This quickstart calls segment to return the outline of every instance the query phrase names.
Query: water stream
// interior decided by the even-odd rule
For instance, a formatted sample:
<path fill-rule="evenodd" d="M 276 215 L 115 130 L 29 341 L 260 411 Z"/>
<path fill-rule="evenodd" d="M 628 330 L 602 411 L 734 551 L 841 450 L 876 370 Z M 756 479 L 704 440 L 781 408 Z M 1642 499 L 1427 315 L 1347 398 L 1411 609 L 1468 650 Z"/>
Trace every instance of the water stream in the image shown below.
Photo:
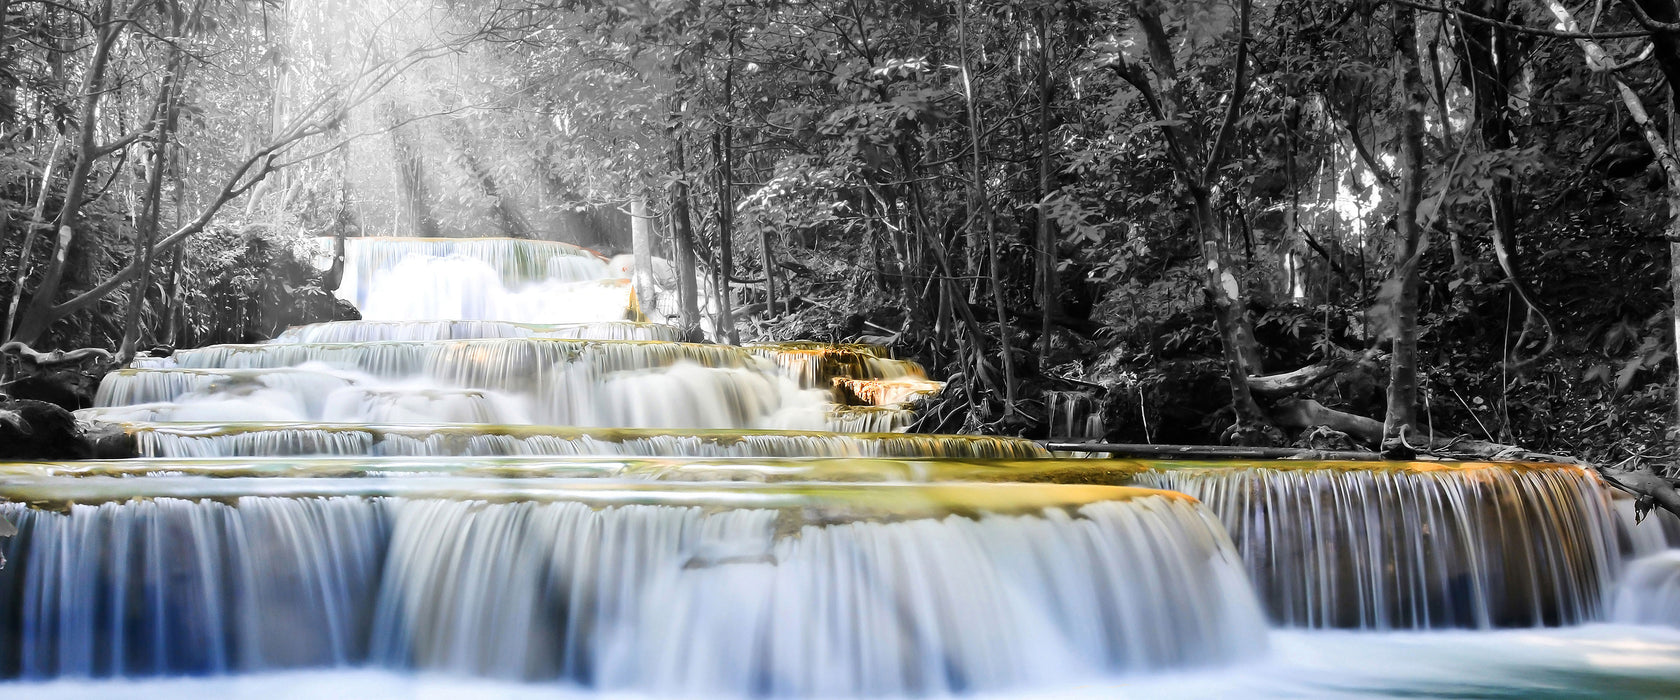
<path fill-rule="evenodd" d="M 270 343 L 182 350 L 108 375 L 84 420 L 123 423 L 141 456 L 125 460 L 0 464 L 0 513 L 20 530 L 0 544 L 0 695 L 38 697 L 282 696 L 729 697 L 1352 697 L 1374 695 L 1513 697 L 1680 697 L 1680 521 L 1659 515 L 1635 525 L 1630 502 L 1613 498 L 1592 474 L 1569 465 L 1061 460 L 1023 439 L 903 434 L 912 401 L 940 385 L 878 346 L 787 343 L 735 347 L 681 342 L 676 328 L 642 322 L 626 281 L 598 255 L 565 244 L 499 240 L 359 239 L 350 243 L 342 294 L 366 319 L 295 328 Z"/>

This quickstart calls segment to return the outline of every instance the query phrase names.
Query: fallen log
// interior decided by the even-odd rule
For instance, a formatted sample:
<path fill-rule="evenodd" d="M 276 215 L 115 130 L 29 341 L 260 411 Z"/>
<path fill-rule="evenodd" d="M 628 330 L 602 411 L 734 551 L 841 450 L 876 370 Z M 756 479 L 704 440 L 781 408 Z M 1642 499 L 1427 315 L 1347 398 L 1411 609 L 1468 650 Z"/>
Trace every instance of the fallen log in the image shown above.
<path fill-rule="evenodd" d="M 1278 374 L 1249 376 L 1247 382 L 1252 392 L 1260 396 L 1275 399 L 1285 398 L 1308 390 L 1356 367 L 1368 364 L 1381 358 L 1384 353 L 1378 349 L 1371 349 L 1357 355 L 1346 355 L 1321 363 Z"/>
<path fill-rule="evenodd" d="M 1645 465 L 1629 468 L 1591 464 L 1569 456 L 1532 452 L 1517 446 L 1466 438 L 1407 434 L 1395 452 L 1407 456 L 1413 453 L 1424 458 L 1466 460 L 1545 462 L 1575 464 L 1595 471 L 1606 483 L 1636 496 L 1649 506 L 1654 505 L 1680 516 L 1680 481 L 1663 477 Z M 1376 360 L 1383 354 L 1381 349 L 1374 348 L 1356 356 L 1350 355 L 1286 373 L 1249 377 L 1249 386 L 1258 395 L 1276 400 L 1268 416 L 1277 426 L 1304 430 L 1320 426 L 1331 428 L 1369 445 L 1384 445 L 1384 427 L 1381 421 L 1327 407 L 1315 400 L 1290 398 L 1355 366 Z M 1293 451 L 1281 448 L 1230 448 L 1216 447 L 1197 456 L 1263 457 L 1244 453 L 1258 451 L 1288 453 Z M 1137 456 L 1157 456 L 1146 451 L 1125 453 Z M 1273 458 L 1290 459 L 1315 458 L 1279 456 Z M 1344 457 L 1320 457 L 1324 459 L 1340 459 Z"/>

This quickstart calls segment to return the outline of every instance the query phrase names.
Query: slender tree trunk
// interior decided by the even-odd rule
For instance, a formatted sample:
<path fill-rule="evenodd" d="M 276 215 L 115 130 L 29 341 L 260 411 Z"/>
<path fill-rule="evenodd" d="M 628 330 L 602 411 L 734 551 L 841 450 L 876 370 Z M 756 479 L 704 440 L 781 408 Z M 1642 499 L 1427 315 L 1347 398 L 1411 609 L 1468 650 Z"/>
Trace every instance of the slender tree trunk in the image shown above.
<path fill-rule="evenodd" d="M 1666 135 L 1659 132 L 1635 92 L 1611 71 L 1613 64 L 1603 49 L 1590 40 L 1578 40 L 1591 69 L 1606 72 L 1614 82 L 1630 115 L 1640 127 L 1666 177 L 1666 198 L 1669 217 L 1665 233 L 1669 242 L 1670 270 L 1669 282 L 1672 301 L 1671 315 L 1676 343 L 1680 347 L 1680 154 L 1676 154 L 1674 117 L 1680 106 L 1680 91 L 1675 91 L 1676 80 L 1680 80 L 1680 31 L 1656 31 L 1651 38 L 1656 62 L 1666 78 L 1669 110 Z M 1671 25 L 1680 22 L 1680 4 L 1670 0 L 1625 0 L 1654 20 Z M 1547 0 L 1547 4 L 1561 26 L 1574 30 L 1575 24 L 1564 6 L 1556 0 Z M 1677 408 L 1675 432 L 1680 432 L 1680 392 L 1677 392 Z"/>
<path fill-rule="evenodd" d="M 1588 68 L 1605 74 L 1616 89 L 1625 109 L 1638 126 L 1666 176 L 1666 197 L 1669 216 L 1666 233 L 1669 242 L 1673 330 L 1676 342 L 1680 344 L 1680 166 L 1671 137 L 1660 132 L 1650 117 L 1640 96 L 1614 73 L 1615 64 L 1600 45 L 1588 38 L 1576 38 L 1576 43 L 1582 51 Z M 1671 110 L 1680 97 L 1672 88 L 1674 80 L 1680 77 L 1680 32 L 1660 31 L 1653 35 L 1654 56 L 1670 85 L 1669 102 Z M 1555 20 L 1556 28 L 1565 31 L 1579 31 L 1579 27 L 1570 10 L 1559 0 L 1534 0 L 1535 4 Z M 1653 0 L 1628 0 L 1638 10 L 1642 10 L 1658 21 L 1671 23 L 1680 17 L 1680 9 L 1671 2 L 1657 2 Z"/>
<path fill-rule="evenodd" d="M 1391 297 L 1394 338 L 1385 418 L 1383 448 L 1386 453 L 1410 457 L 1413 445 L 1422 444 L 1416 421 L 1417 389 L 1417 326 L 1419 286 L 1418 267 L 1426 242 L 1418 216 L 1425 179 L 1423 145 L 1423 113 L 1428 107 L 1428 94 L 1423 82 L 1416 33 L 1415 13 L 1412 8 L 1395 4 L 1394 39 L 1401 66 L 1402 111 L 1400 117 L 1399 192 L 1393 274 L 1386 291 Z"/>
<path fill-rule="evenodd" d="M 697 279 L 698 265 L 695 254 L 689 200 L 689 186 L 687 181 L 684 146 L 680 136 L 673 135 L 671 153 L 672 164 L 678 176 L 671 182 L 669 208 L 672 213 L 673 229 L 674 266 L 677 278 L 680 309 L 680 323 L 686 334 L 696 333 L 700 326 L 699 296 Z"/>
<path fill-rule="evenodd" d="M 1049 9 L 1040 9 L 1037 14 L 1037 32 L 1040 45 L 1040 57 L 1038 73 L 1039 101 L 1038 129 L 1039 141 L 1037 231 L 1039 293 L 1042 319 L 1040 331 L 1039 364 L 1041 372 L 1047 369 L 1052 343 L 1053 324 L 1051 319 L 1058 312 L 1056 268 L 1057 238 L 1048 213 L 1048 201 L 1051 195 L 1051 143 L 1050 112 L 1053 83 L 1050 76 L 1050 62 Z"/>
<path fill-rule="evenodd" d="M 730 52 L 723 79 L 723 99 L 726 123 L 714 135 L 714 154 L 718 168 L 718 230 L 719 234 L 718 283 L 719 321 L 723 338 L 731 345 L 739 345 L 739 333 L 733 320 L 731 281 L 733 273 L 733 248 L 732 237 L 734 205 L 733 140 L 732 110 L 734 65 L 734 35 L 730 36 Z"/>
<path fill-rule="evenodd" d="M 11 0 L 0 0 L 0 56 L 3 56 L 7 45 L 5 27 L 7 26 L 5 21 L 11 5 Z M 13 106 L 10 100 L 0 101 L 0 123 L 11 119 Z M 7 98 L 11 97 L 13 93 L 8 93 Z"/>
<path fill-rule="evenodd" d="M 165 331 L 162 337 L 169 346 L 178 347 L 181 317 L 184 313 L 182 294 L 183 290 L 180 281 L 186 253 L 180 248 L 176 248 L 172 253 L 171 269 L 166 291 L 167 318 Z M 183 224 L 184 190 L 182 180 L 181 148 L 171 149 L 172 161 L 171 171 L 174 181 L 172 226 L 178 228 Z"/>
<path fill-rule="evenodd" d="M 765 279 L 766 311 L 766 318 L 775 318 L 777 314 L 777 294 L 775 278 L 776 265 L 772 255 L 767 227 L 761 224 L 757 228 L 760 257 L 763 262 Z M 879 254 L 876 250 L 877 270 L 879 270 Z"/>
<path fill-rule="evenodd" d="M 1153 81 L 1138 66 L 1123 62 L 1115 66 L 1121 77 L 1138 90 L 1156 117 L 1169 156 L 1190 198 L 1191 213 L 1201 252 L 1205 285 L 1219 331 L 1235 422 L 1227 438 L 1240 444 L 1271 442 L 1279 437 L 1255 400 L 1246 378 L 1264 371 L 1246 305 L 1243 286 L 1228 249 L 1225 222 L 1214 203 L 1213 188 L 1217 180 L 1223 149 L 1240 116 L 1249 82 L 1247 58 L 1251 4 L 1244 0 L 1239 3 L 1239 40 L 1233 63 L 1233 81 L 1224 116 L 1202 163 L 1192 158 L 1205 142 L 1193 119 L 1185 119 L 1177 86 L 1179 82 L 1169 37 L 1153 5 L 1133 2 L 1146 41 Z"/>
<path fill-rule="evenodd" d="M 717 197 L 718 257 L 714 276 L 716 287 L 715 291 L 718 309 L 719 339 L 733 345 L 739 343 L 738 332 L 733 321 L 733 315 L 730 282 L 733 268 L 732 243 L 732 221 L 733 207 L 730 195 L 732 184 L 728 140 L 729 127 L 724 127 L 713 134 L 714 160 L 716 164 Z"/>
<path fill-rule="evenodd" d="M 115 20 L 112 0 L 101 0 L 94 17 L 95 49 L 87 68 L 81 91 L 82 101 L 77 127 L 76 159 L 69 176 L 64 200 L 59 214 L 57 235 L 47 269 L 22 318 L 14 326 L 10 339 L 32 345 L 47 330 L 53 305 L 66 268 L 69 252 L 75 240 L 75 232 L 80 223 L 80 211 L 93 165 L 100 156 L 96 138 L 99 103 L 105 91 L 105 76 L 112 47 L 128 25 Z"/>
<path fill-rule="evenodd" d="M 1204 283 L 1222 340 L 1222 346 L 1237 423 L 1244 426 L 1260 426 L 1268 422 L 1250 392 L 1246 377 L 1263 373 L 1257 342 L 1245 307 L 1243 291 L 1225 237 L 1224 222 L 1204 190 L 1194 187 L 1191 195 L 1194 211 L 1194 224 L 1197 231 L 1204 262 Z"/>
<path fill-rule="evenodd" d="M 389 127 L 395 153 L 398 175 L 396 179 L 410 224 L 411 235 L 428 238 L 437 237 L 441 234 L 441 228 L 433 210 L 424 175 L 424 161 L 417 149 L 404 134 L 402 125 L 406 118 L 395 105 L 387 105 L 386 119 Z"/>
<path fill-rule="evenodd" d="M 125 365 L 134 357 L 139 338 L 142 333 L 141 318 L 145 298 L 150 287 L 154 249 L 161 207 L 162 184 L 171 137 L 170 128 L 173 122 L 165 116 L 173 109 L 173 94 L 181 67 L 179 57 L 172 54 L 168 71 L 160 88 L 157 106 L 157 127 L 146 184 L 145 199 L 142 206 L 136 253 L 140 260 L 141 271 L 135 282 L 124 318 L 123 335 L 116 358 L 118 365 Z"/>
<path fill-rule="evenodd" d="M 38 232 L 46 225 L 44 214 L 46 202 L 50 194 L 54 174 L 59 162 L 61 149 L 67 138 L 60 133 L 56 138 L 41 180 L 41 186 L 30 219 L 26 222 L 12 295 L 8 305 L 4 334 L 0 334 L 0 338 L 10 338 L 16 323 L 20 305 Z"/>
<path fill-rule="evenodd" d="M 957 0 L 960 68 L 965 93 L 970 147 L 972 153 L 969 226 L 971 246 L 975 240 L 974 231 L 983 226 L 988 257 L 989 280 L 999 327 L 999 340 L 1004 378 L 1004 416 L 1014 415 L 1016 408 L 1017 390 L 1011 339 L 1013 328 L 1007 313 L 1002 284 L 995 217 L 985 186 L 985 164 L 982 139 L 982 121 L 977 102 L 978 86 L 972 71 L 967 22 L 967 0 Z"/>
<path fill-rule="evenodd" d="M 654 282 L 653 271 L 653 245 L 652 226 L 645 195 L 641 195 L 631 202 L 632 251 L 633 255 L 632 285 L 637 301 L 637 306 L 643 316 L 651 319 L 658 318 L 657 300 L 659 294 Z"/>

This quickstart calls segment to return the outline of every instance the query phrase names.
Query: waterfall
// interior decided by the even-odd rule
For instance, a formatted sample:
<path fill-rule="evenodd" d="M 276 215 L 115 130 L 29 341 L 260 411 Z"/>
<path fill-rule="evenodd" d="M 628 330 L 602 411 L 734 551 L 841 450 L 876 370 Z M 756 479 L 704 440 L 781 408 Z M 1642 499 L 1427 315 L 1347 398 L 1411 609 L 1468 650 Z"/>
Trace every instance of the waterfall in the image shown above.
<path fill-rule="evenodd" d="M 687 431 L 628 429 L 596 430 L 539 426 L 522 429 L 515 426 L 403 425 L 287 424 L 194 424 L 133 424 L 126 429 L 136 437 L 141 457 L 220 457 L 286 455 L 602 455 L 738 457 L 932 457 L 1022 459 L 1049 456 L 1036 442 L 1006 437 L 887 434 L 845 434 L 787 431 Z"/>
<path fill-rule="evenodd" d="M 718 461 L 693 458 L 642 464 L 625 463 L 613 476 L 667 480 L 792 482 L 1021 482 L 1134 485 L 1178 491 L 1199 498 L 1225 525 L 1271 619 L 1284 625 L 1373 629 L 1480 628 L 1575 624 L 1604 618 L 1604 603 L 1621 565 L 1612 513 L 1595 476 L 1573 465 L 1458 463 L 1279 462 L 1225 465 L 1142 461 L 1029 459 L 1022 461 L 943 459 Z"/>
<path fill-rule="evenodd" d="M 623 321 L 561 324 L 525 324 L 494 321 L 344 321 L 315 324 L 288 329 L 270 342 L 315 344 L 364 343 L 383 341 L 461 340 L 503 338 L 547 338 L 658 341 L 678 342 L 681 338 L 680 330 L 674 327 L 655 323 Z"/>
<path fill-rule="evenodd" d="M 1102 400 L 1088 391 L 1045 391 L 1044 396 L 1047 412 L 1048 434 L 1054 438 L 1066 440 L 1099 440 L 1105 435 Z"/>
<path fill-rule="evenodd" d="M 806 342 L 748 345 L 745 350 L 772 360 L 803 386 L 818 387 L 829 385 L 836 378 L 859 379 L 873 379 L 926 378 L 922 368 L 913 362 L 891 359 L 883 347 L 861 344 L 842 344 L 836 345 Z"/>
<path fill-rule="evenodd" d="M 347 238 L 344 268 L 338 295 L 357 306 L 367 320 L 469 320 L 520 321 L 527 314 L 507 303 L 514 300 L 542 303 L 541 291 L 565 291 L 569 285 L 615 278 L 605 259 L 585 249 L 562 243 L 535 240 L 491 239 Z M 572 310 L 560 303 L 542 305 L 541 311 L 594 314 L 615 312 L 620 319 L 629 306 L 614 299 L 607 310 L 578 303 Z M 534 322 L 611 319 L 558 318 L 546 314 Z"/>
<path fill-rule="evenodd" d="M 1132 483 L 1184 492 L 1202 500 L 1222 519 L 1255 580 L 1259 595 L 1274 620 L 1282 624 L 1377 629 L 1558 625 L 1597 620 L 1619 559 L 1611 513 L 1596 477 L 1578 467 L 1563 465 L 1403 463 L 1389 464 L 1276 462 L 1241 466 L 1187 465 L 1139 472 Z"/>
<path fill-rule="evenodd" d="M 231 504 L 167 498 L 70 506 L 65 513 L 39 510 L 0 503 L 0 514 L 16 523 L 20 532 L 5 549 L 11 565 L 0 583 L 0 667 L 7 675 L 24 677 L 142 675 L 225 672 L 348 664 L 366 656 L 368 615 L 381 571 L 387 522 L 365 501 L 351 498 L 283 499 L 244 497 Z"/>
<path fill-rule="evenodd" d="M 1106 672 L 1215 664 L 1256 654 L 1264 645 L 1262 618 L 1218 522 L 1183 496 L 1124 488 L 1031 485 L 955 486 L 641 487 L 591 481 L 596 490 L 555 482 L 532 491 L 521 482 L 438 482 L 421 478 L 259 480 L 294 497 L 226 497 L 254 489 L 249 479 L 82 477 L 58 494 L 83 501 L 60 513 L 7 504 L 0 513 L 20 523 L 20 534 L 5 550 L 18 567 L 0 591 L 0 624 L 17 631 L 0 650 L 0 665 L 27 677 L 202 672 L 366 663 L 524 679 L 562 679 L 601 688 L 770 695 L 897 694 L 997 689 Z M 12 483 L 8 497 L 38 497 L 51 487 Z M 450 490 L 493 500 L 438 498 Z M 501 501 L 515 492 L 536 495 L 537 500 Z M 361 495 L 303 496 L 320 490 Z"/>
<path fill-rule="evenodd" d="M 718 431 L 613 428 L 608 430 L 544 426 L 385 425 L 268 423 L 228 424 L 140 423 L 126 426 L 144 457 L 219 457 L 305 455 L 345 455 L 394 456 L 593 455 L 731 457 L 933 457 L 977 459 L 1019 459 L 1049 457 L 1039 444 L 1024 439 L 990 436 L 883 434 L 842 434 L 819 432 L 730 430 Z"/>
<path fill-rule="evenodd" d="M 841 377 L 833 380 L 834 387 L 849 404 L 871 406 L 891 406 L 911 403 L 923 397 L 938 394 L 944 387 L 944 383 L 915 377 L 901 377 L 889 379 L 854 379 Z"/>
<path fill-rule="evenodd" d="M 0 515 L 19 527 L 0 547 L 0 677 L 38 680 L 278 672 L 400 674 L 406 683 L 445 676 L 563 684 L 570 692 L 744 696 L 919 696 L 1026 691 L 1058 696 L 1071 685 L 1187 678 L 1188 669 L 1228 666 L 1237 674 L 1283 669 L 1326 681 L 1308 691 L 1446 695 L 1465 686 L 1340 684 L 1336 660 L 1299 664 L 1302 634 L 1334 646 L 1411 658 L 1412 643 L 1438 651 L 1468 633 L 1385 635 L 1382 630 L 1553 626 L 1603 620 L 1676 625 L 1680 521 L 1663 515 L 1633 526 L 1631 501 L 1608 498 L 1595 476 L 1574 466 L 1530 464 L 1291 462 L 1213 463 L 1055 458 L 1034 442 L 1009 437 L 910 435 L 915 401 L 942 388 L 915 364 L 872 344 L 775 343 L 738 347 L 683 343 L 679 329 L 637 321 L 627 281 L 591 251 L 543 241 L 352 239 L 341 293 L 369 319 L 292 328 L 272 343 L 185 349 L 108 374 L 82 420 L 123 422 L 140 458 L 0 465 Z M 1052 392 L 1059 432 L 1101 432 L 1100 400 Z"/>
<path fill-rule="evenodd" d="M 497 340 L 224 346 L 177 353 L 176 366 L 120 370 L 105 376 L 95 401 L 101 408 L 166 403 L 171 407 L 153 407 L 143 418 L 122 411 L 104 412 L 106 418 L 179 421 L 210 420 L 523 423 L 616 427 L 811 429 L 825 425 L 827 397 L 820 392 L 804 391 L 753 356 L 735 348 L 685 344 L 519 338 Z"/>
<path fill-rule="evenodd" d="M 913 410 L 899 406 L 843 406 L 828 411 L 824 418 L 824 429 L 836 432 L 850 432 L 872 433 L 899 432 L 907 429 L 916 416 Z"/>
<path fill-rule="evenodd" d="M 1623 554 L 1629 559 L 1645 557 L 1680 545 L 1680 517 L 1655 506 L 1643 519 L 1637 517 L 1634 498 L 1616 490 L 1611 495 L 1611 502 L 1614 512 L 1618 536 Z"/>
<path fill-rule="evenodd" d="M 1617 622 L 1632 624 L 1653 624 L 1680 627 L 1680 550 L 1666 550 L 1634 561 L 1630 565 L 1615 597 L 1611 618 Z"/>

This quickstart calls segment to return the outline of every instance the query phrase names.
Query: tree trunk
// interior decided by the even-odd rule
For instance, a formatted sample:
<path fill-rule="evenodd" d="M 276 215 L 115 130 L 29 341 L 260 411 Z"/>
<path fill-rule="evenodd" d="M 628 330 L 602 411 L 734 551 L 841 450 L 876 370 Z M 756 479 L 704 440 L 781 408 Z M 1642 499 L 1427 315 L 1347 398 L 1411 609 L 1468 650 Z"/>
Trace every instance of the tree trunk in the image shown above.
<path fill-rule="evenodd" d="M 0 338 L 10 338 L 17 322 L 20 305 L 38 232 L 45 226 L 44 209 L 52 187 L 53 177 L 58 164 L 62 147 L 67 139 L 62 133 L 56 137 L 42 177 L 40 190 L 30 218 L 27 222 L 20 250 L 17 272 L 14 278 L 14 288 L 8 306 L 4 333 L 0 333 Z"/>
<path fill-rule="evenodd" d="M 80 223 L 79 216 L 93 164 L 101 156 L 96 140 L 98 105 L 105 92 L 105 73 L 108 66 L 111 48 L 129 24 L 114 19 L 112 0 L 101 0 L 94 18 L 95 36 L 95 49 L 87 68 L 81 91 L 82 103 L 77 125 L 78 133 L 75 162 L 70 173 L 62 207 L 59 214 L 57 235 L 46 271 L 23 316 L 15 326 L 9 339 L 29 345 L 35 344 L 51 322 L 51 312 L 66 266 L 70 248 L 75 241 L 75 232 Z"/>
<path fill-rule="evenodd" d="M 1204 285 L 1207 290 L 1219 333 L 1238 433 L 1269 423 L 1253 397 L 1247 378 L 1263 371 L 1256 340 L 1244 301 L 1243 291 L 1226 242 L 1223 219 L 1214 208 L 1205 191 L 1193 187 L 1194 221 L 1200 242 L 1204 267 Z M 1237 436 L 1240 442 L 1247 437 Z"/>
<path fill-rule="evenodd" d="M 776 264 L 772 255 L 767 227 L 760 223 L 757 228 L 760 256 L 763 263 L 767 318 L 773 318 L 777 316 L 777 293 L 775 279 Z M 879 254 L 877 249 L 876 257 L 877 261 L 877 269 L 879 269 Z"/>
<path fill-rule="evenodd" d="M 145 298 L 150 287 L 154 248 L 162 202 L 161 198 L 166 159 L 170 146 L 172 121 L 167 115 L 173 111 L 174 93 L 181 69 L 179 48 L 171 51 L 168 69 L 159 90 L 154 120 L 157 124 L 156 134 L 153 141 L 150 168 L 147 174 L 145 198 L 142 207 L 136 254 L 140 260 L 141 271 L 135 282 L 124 318 L 123 335 L 116 358 L 117 365 L 125 365 L 134 357 L 139 338 L 142 333 L 141 318 Z"/>
<path fill-rule="evenodd" d="M 659 293 L 655 284 L 653 274 L 653 252 L 652 227 L 645 194 L 631 201 L 631 221 L 633 261 L 632 286 L 637 302 L 637 307 L 643 316 L 652 319 L 659 319 L 658 302 Z"/>
<path fill-rule="evenodd" d="M 1674 136 L 1676 128 L 1674 117 L 1680 104 L 1680 91 L 1675 90 L 1674 81 L 1680 78 L 1680 32 L 1664 31 L 1653 34 L 1654 57 L 1667 79 L 1669 112 L 1667 135 L 1658 132 L 1637 95 L 1613 73 L 1609 73 L 1621 95 L 1624 105 L 1641 129 L 1666 177 L 1666 200 L 1669 216 L 1665 233 L 1669 243 L 1670 292 L 1672 303 L 1671 314 L 1675 341 L 1680 347 L 1680 159 L 1675 152 Z M 1672 24 L 1680 20 L 1680 7 L 1670 0 L 1628 0 L 1656 21 Z M 1590 68 L 1607 72 L 1612 64 L 1602 49 L 1589 40 L 1579 40 Z M 1546 2 L 1561 24 L 1573 28 L 1574 23 L 1566 8 L 1554 0 Z M 1680 392 L 1677 392 L 1676 432 L 1680 432 Z M 1675 359 L 1680 363 L 1680 352 Z"/>
<path fill-rule="evenodd" d="M 1425 179 L 1423 145 L 1423 112 L 1428 106 L 1428 95 L 1422 79 L 1416 36 L 1415 13 L 1411 7 L 1393 5 L 1395 14 L 1394 42 L 1401 64 L 1401 84 L 1404 108 L 1400 116 L 1399 200 L 1396 221 L 1393 275 L 1386 290 L 1390 298 L 1394 338 L 1384 425 L 1383 451 L 1408 457 L 1420 434 L 1416 427 L 1417 363 L 1418 268 L 1426 243 L 1418 216 Z"/>
<path fill-rule="evenodd" d="M 725 107 L 725 123 L 714 135 L 714 155 L 718 169 L 718 190 L 717 194 L 719 246 L 717 294 L 719 306 L 720 337 L 732 345 L 739 345 L 739 333 L 733 318 L 730 280 L 733 274 L 733 250 L 732 237 L 734 205 L 733 144 L 733 125 L 727 122 L 733 117 L 734 37 L 731 33 L 729 59 L 724 71 L 722 100 Z"/>
<path fill-rule="evenodd" d="M 1156 118 L 1171 162 L 1190 199 L 1192 220 L 1198 236 L 1204 272 L 1204 282 L 1219 330 L 1235 421 L 1226 439 L 1240 444 L 1270 442 L 1280 437 L 1255 401 L 1246 377 L 1263 372 L 1256 340 L 1247 311 L 1243 286 L 1229 253 L 1224 222 L 1213 201 L 1213 187 L 1217 181 L 1223 148 L 1240 117 L 1248 86 L 1248 36 L 1252 3 L 1245 0 L 1239 3 L 1239 40 L 1232 67 L 1233 78 L 1224 116 L 1202 163 L 1192 159 L 1205 140 L 1196 127 L 1196 120 L 1186 118 L 1182 111 L 1171 41 L 1153 5 L 1134 2 L 1140 29 L 1144 31 L 1154 82 L 1137 66 L 1121 60 L 1114 67 L 1122 78 L 1138 90 Z"/>
<path fill-rule="evenodd" d="M 1039 140 L 1037 231 L 1039 297 L 1042 315 L 1040 334 L 1039 359 L 1040 373 L 1047 369 L 1051 347 L 1053 325 L 1050 319 L 1059 312 L 1056 287 L 1056 237 L 1048 212 L 1048 200 L 1051 194 L 1051 143 L 1050 112 L 1053 84 L 1050 77 L 1050 37 L 1048 33 L 1048 10 L 1040 9 L 1037 14 L 1037 32 L 1040 45 L 1040 57 L 1038 74 L 1039 104 L 1038 126 Z"/>
<path fill-rule="evenodd" d="M 430 196 L 425 182 L 423 157 L 403 133 L 403 122 L 407 120 L 394 103 L 387 106 L 386 120 L 389 128 L 396 157 L 397 183 L 410 225 L 411 235 L 429 238 L 438 237 L 441 233 L 440 225 L 432 209 Z"/>
<path fill-rule="evenodd" d="M 180 282 L 185 256 L 184 251 L 178 248 L 172 252 L 171 270 L 165 294 L 167 313 L 166 329 L 163 335 L 164 342 L 172 347 L 178 347 L 181 317 L 184 313 L 182 294 L 183 289 Z M 174 179 L 174 195 L 172 225 L 177 228 L 182 225 L 182 213 L 184 209 L 184 190 L 181 174 L 181 149 L 177 148 L 171 150 L 172 160 L 171 172 Z M 333 290 L 338 288 L 335 282 Z"/>
<path fill-rule="evenodd" d="M 1007 313 L 1001 278 L 995 216 L 985 188 L 985 165 L 982 138 L 982 124 L 977 97 L 978 88 L 972 70 L 967 28 L 967 0 L 957 0 L 960 68 L 963 83 L 972 157 L 971 163 L 970 206 L 968 226 L 970 246 L 976 241 L 977 221 L 983 227 L 988 258 L 988 275 L 999 327 L 998 335 L 1004 378 L 1004 416 L 1012 416 L 1016 409 L 1017 391 L 1011 340 L 1013 328 Z"/>
<path fill-rule="evenodd" d="M 696 333 L 700 327 L 697 274 L 698 268 L 694 247 L 689 202 L 689 187 L 686 174 L 684 147 L 680 136 L 672 136 L 671 161 L 678 176 L 671 182 L 669 194 L 673 225 L 673 243 L 680 310 L 680 323 L 686 335 Z"/>
<path fill-rule="evenodd" d="M 1518 146 L 1511 127 L 1510 85 L 1520 70 L 1511 32 L 1501 27 L 1466 21 L 1459 43 L 1461 60 L 1465 61 L 1464 82 L 1471 89 L 1475 106 L 1474 117 L 1483 148 L 1490 153 L 1504 152 Z M 1510 363 L 1517 367 L 1529 365 L 1549 355 L 1555 345 L 1557 335 L 1551 321 L 1523 276 L 1518 251 L 1516 196 L 1514 178 L 1507 172 L 1495 171 L 1488 201 L 1493 227 L 1491 239 L 1496 259 L 1525 308 L 1522 330 L 1513 346 L 1512 356 L 1526 356 Z M 1481 16 L 1504 20 L 1512 16 L 1510 0 L 1480 0 L 1465 6 L 1465 10 Z M 1459 260 L 1462 255 L 1456 229 L 1453 235 L 1455 270 L 1462 277 L 1467 274 Z M 1537 340 L 1543 343 L 1537 348 L 1529 347 Z"/>

